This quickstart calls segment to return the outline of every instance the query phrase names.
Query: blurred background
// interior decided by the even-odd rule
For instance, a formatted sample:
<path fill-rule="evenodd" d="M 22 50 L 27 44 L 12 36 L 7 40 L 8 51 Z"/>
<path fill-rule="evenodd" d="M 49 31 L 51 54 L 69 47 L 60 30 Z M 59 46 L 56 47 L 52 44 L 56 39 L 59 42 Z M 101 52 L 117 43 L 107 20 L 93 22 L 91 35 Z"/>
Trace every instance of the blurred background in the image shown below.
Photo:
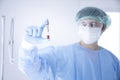
<path fill-rule="evenodd" d="M 26 27 L 31 26 L 39 26 L 47 19 L 49 19 L 50 34 L 51 40 L 55 46 L 58 45 L 65 45 L 74 43 L 79 41 L 78 35 L 77 33 L 78 28 L 77 24 L 75 20 L 75 16 L 78 11 L 82 8 L 88 6 L 92 6 L 100 8 L 106 12 L 108 13 L 112 20 L 112 24 L 111 25 L 102 36 L 99 41 L 99 45 L 111 51 L 112 52 L 120 59 L 120 8 L 119 3 L 120 5 L 120 0 L 0 0 L 0 80 L 28 80 L 26 76 L 18 69 L 17 62 L 18 56 L 18 52 L 22 38 L 24 34 Z M 43 34 L 43 37 L 45 37 L 45 34 Z"/>

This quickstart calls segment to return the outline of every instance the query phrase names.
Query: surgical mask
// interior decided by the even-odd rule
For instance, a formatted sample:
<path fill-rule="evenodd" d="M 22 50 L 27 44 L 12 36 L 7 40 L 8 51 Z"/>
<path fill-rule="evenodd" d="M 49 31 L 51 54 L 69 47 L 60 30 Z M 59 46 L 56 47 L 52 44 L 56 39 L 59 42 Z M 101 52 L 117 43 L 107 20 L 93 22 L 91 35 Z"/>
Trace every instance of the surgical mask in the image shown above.
<path fill-rule="evenodd" d="M 101 27 L 94 27 L 94 28 L 86 26 L 87 27 L 81 26 L 79 28 L 79 33 L 81 40 L 82 41 L 87 44 L 91 44 L 97 41 L 98 41 L 99 37 L 100 39 L 101 33 Z"/>

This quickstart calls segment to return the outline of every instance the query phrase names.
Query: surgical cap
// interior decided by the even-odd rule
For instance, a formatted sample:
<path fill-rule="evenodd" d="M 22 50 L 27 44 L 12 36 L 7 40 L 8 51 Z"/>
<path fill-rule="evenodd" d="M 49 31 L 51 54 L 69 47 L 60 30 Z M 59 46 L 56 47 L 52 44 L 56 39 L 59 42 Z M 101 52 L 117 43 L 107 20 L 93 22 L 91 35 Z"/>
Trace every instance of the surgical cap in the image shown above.
<path fill-rule="evenodd" d="M 109 16 L 102 10 L 98 8 L 94 7 L 86 7 L 82 9 L 76 14 L 76 20 L 77 22 L 83 19 L 93 19 L 98 21 L 104 24 L 105 24 L 106 27 L 110 26 L 111 22 L 111 20 Z"/>

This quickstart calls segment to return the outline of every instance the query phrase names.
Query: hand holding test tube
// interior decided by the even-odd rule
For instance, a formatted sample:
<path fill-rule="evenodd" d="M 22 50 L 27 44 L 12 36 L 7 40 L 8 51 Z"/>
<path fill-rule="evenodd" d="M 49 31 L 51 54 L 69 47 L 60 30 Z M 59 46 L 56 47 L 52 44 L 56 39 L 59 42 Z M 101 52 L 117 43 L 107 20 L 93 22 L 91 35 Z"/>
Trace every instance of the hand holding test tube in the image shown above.
<path fill-rule="evenodd" d="M 30 43 L 32 44 L 36 44 L 35 45 L 40 43 L 44 41 L 45 40 L 46 40 L 45 38 L 42 38 L 42 33 L 45 27 L 47 27 L 47 37 L 47 41 L 49 38 L 50 40 L 49 29 L 49 23 L 48 19 L 39 27 L 31 26 L 26 29 L 26 34 L 25 32 L 24 40 L 25 40 Z"/>

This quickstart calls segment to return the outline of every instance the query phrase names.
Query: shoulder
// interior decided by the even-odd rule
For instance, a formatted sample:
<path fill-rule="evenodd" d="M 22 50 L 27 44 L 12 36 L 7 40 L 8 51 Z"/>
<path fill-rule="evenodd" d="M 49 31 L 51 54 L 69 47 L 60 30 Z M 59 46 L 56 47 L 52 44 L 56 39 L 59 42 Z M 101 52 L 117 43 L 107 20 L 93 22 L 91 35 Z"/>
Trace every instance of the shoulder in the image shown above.
<path fill-rule="evenodd" d="M 64 55 L 72 53 L 73 48 L 74 44 L 70 44 L 66 45 L 62 45 L 52 46 L 54 45 L 46 47 L 42 49 L 39 49 L 39 54 L 45 54 L 50 55 L 51 54 L 57 56 Z"/>
<path fill-rule="evenodd" d="M 104 48 L 103 47 L 102 54 L 103 52 L 102 58 L 103 56 L 105 60 L 106 58 L 108 62 L 109 60 L 110 64 L 111 62 L 114 68 L 117 72 L 120 72 L 120 61 L 113 53 L 108 50 Z"/>
<path fill-rule="evenodd" d="M 120 62 L 118 58 L 110 51 L 108 49 L 102 48 L 102 50 L 101 50 L 103 54 L 109 56 L 115 63 L 119 63 Z"/>
<path fill-rule="evenodd" d="M 69 45 L 56 46 L 54 49 L 54 51 L 55 55 L 56 55 L 63 58 L 68 58 L 68 55 L 70 57 L 71 56 L 72 58 L 73 54 L 74 44 L 67 44 Z"/>
<path fill-rule="evenodd" d="M 74 44 L 68 44 L 68 45 L 56 46 L 55 48 L 56 50 L 60 50 L 64 51 L 71 50 L 73 48 Z"/>

